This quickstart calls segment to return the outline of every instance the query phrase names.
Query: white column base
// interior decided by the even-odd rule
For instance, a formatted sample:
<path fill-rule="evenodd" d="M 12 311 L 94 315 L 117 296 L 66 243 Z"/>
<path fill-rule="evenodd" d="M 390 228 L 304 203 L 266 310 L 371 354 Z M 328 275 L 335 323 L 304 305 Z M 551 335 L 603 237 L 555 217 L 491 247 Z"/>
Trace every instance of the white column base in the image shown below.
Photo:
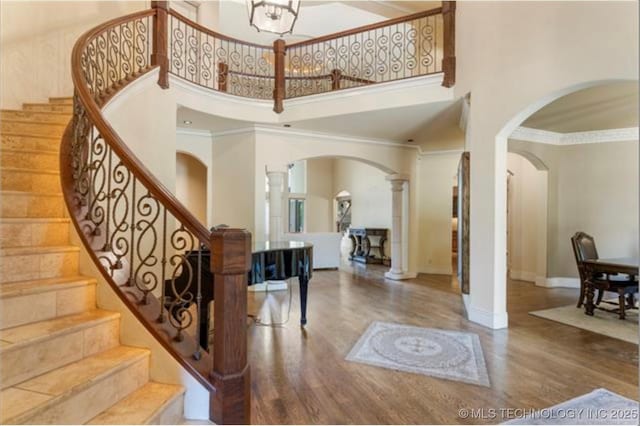
<path fill-rule="evenodd" d="M 393 280 L 401 280 L 412 279 L 417 277 L 417 273 L 409 272 L 406 271 L 402 272 L 398 272 L 388 271 L 383 275 L 388 279 Z"/>
<path fill-rule="evenodd" d="M 267 281 L 262 283 L 258 283 L 248 287 L 248 292 L 253 292 L 282 291 L 288 289 L 288 285 L 287 281 Z"/>

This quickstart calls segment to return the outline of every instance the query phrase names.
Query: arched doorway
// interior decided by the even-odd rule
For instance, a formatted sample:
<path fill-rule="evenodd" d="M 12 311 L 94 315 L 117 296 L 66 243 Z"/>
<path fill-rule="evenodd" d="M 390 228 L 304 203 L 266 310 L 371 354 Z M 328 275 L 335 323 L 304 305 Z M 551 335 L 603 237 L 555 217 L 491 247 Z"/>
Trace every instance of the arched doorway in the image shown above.
<path fill-rule="evenodd" d="M 206 225 L 209 210 L 207 180 L 207 167 L 197 158 L 189 154 L 178 152 L 176 154 L 176 196 L 196 218 Z"/>
<path fill-rule="evenodd" d="M 628 235 L 632 240 L 609 244 L 606 237 L 600 239 L 609 248 L 609 252 L 625 256 L 634 256 L 637 252 L 637 196 L 622 195 L 620 187 L 630 188 L 628 183 L 612 184 L 609 177 L 624 174 L 632 185 L 637 184 L 637 155 L 633 149 L 637 149 L 637 81 L 611 80 L 583 83 L 563 89 L 548 95 L 524 109 L 505 125 L 496 137 L 495 187 L 496 203 L 496 232 L 495 264 L 497 268 L 494 299 L 506 305 L 508 268 L 509 226 L 507 210 L 509 203 L 507 178 L 509 151 L 524 157 L 535 169 L 548 169 L 548 196 L 547 275 L 545 280 L 536 279 L 536 283 L 549 287 L 578 287 L 577 270 L 570 243 L 571 234 L 583 228 L 597 230 L 600 235 Z M 636 212 L 633 220 L 620 216 L 609 220 L 597 219 L 595 215 L 605 215 L 613 209 L 600 209 L 602 205 L 588 200 L 612 198 L 608 191 L 620 193 L 626 204 L 624 208 L 615 210 Z M 600 161 L 603 156 L 618 148 L 603 142 L 625 142 L 616 135 L 623 127 L 636 127 L 634 139 L 627 142 L 628 154 L 615 156 L 619 165 L 625 163 L 624 171 L 612 160 Z M 635 91 L 635 101 L 623 105 L 615 99 L 597 98 L 621 91 Z M 572 155 L 565 155 L 562 160 L 557 160 L 558 150 L 572 150 Z M 615 120 L 614 115 L 634 121 L 627 125 Z M 564 174 L 562 178 L 549 170 L 562 170 Z M 615 229 L 619 223 L 624 223 L 627 231 Z M 626 176 L 629 167 L 633 176 Z M 585 172 L 593 173 L 591 177 L 586 176 Z M 575 187 L 570 190 L 568 183 Z"/>

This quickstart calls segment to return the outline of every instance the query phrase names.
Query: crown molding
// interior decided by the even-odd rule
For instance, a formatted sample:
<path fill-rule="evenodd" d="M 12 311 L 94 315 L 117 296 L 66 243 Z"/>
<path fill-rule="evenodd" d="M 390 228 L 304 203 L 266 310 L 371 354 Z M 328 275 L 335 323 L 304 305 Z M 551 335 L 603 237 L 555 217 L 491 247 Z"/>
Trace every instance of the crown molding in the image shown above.
<path fill-rule="evenodd" d="M 179 135 L 194 136 L 201 137 L 212 138 L 213 134 L 210 130 L 196 129 L 191 129 L 187 128 L 177 127 L 176 130 L 176 134 Z"/>
<path fill-rule="evenodd" d="M 631 141 L 639 139 L 639 131 L 638 127 L 601 130 L 580 132 L 562 133 L 530 128 L 521 126 L 514 131 L 509 138 L 531 142 L 560 146 L 578 145 L 583 144 Z"/>
<path fill-rule="evenodd" d="M 211 133 L 214 138 L 222 137 L 231 135 L 235 135 L 251 133 L 264 133 L 273 134 L 281 136 L 294 136 L 321 139 L 332 142 L 345 142 L 392 147 L 401 149 L 420 150 L 419 145 L 410 145 L 389 140 L 356 137 L 352 136 L 326 133 L 308 130 L 290 129 L 261 125 L 251 126 L 219 132 Z"/>
<path fill-rule="evenodd" d="M 424 151 L 420 148 L 419 156 L 420 158 L 427 157 L 435 156 L 454 155 L 459 155 L 463 153 L 464 149 L 441 150 L 433 151 Z"/>

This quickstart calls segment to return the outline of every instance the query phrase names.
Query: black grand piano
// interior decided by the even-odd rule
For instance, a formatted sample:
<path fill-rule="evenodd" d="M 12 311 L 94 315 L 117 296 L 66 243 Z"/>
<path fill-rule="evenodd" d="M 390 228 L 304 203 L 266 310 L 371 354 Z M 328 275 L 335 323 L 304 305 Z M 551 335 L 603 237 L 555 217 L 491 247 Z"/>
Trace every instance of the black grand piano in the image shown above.
<path fill-rule="evenodd" d="M 298 277 L 300 289 L 301 325 L 303 326 L 307 323 L 306 314 L 308 283 L 312 276 L 313 264 L 313 246 L 309 243 L 290 241 L 282 242 L 254 242 L 252 249 L 251 269 L 248 274 L 247 286 L 268 281 L 279 281 L 291 278 Z M 201 308 L 199 314 L 200 328 L 199 337 L 200 345 L 204 348 L 208 348 L 209 326 L 209 304 L 213 299 L 215 282 L 210 269 L 210 253 L 209 249 L 191 250 L 186 255 L 187 261 L 191 264 L 193 272 L 198 270 L 198 260 L 200 259 L 202 267 L 201 272 L 202 293 Z M 178 321 L 179 311 L 174 304 L 171 312 L 171 300 L 174 285 L 178 293 L 186 293 L 197 294 L 197 280 L 189 280 L 184 273 L 176 278 L 174 283 L 170 280 L 166 280 L 164 288 L 165 304 L 172 314 Z M 193 301 L 184 303 L 180 307 L 187 310 L 195 300 L 194 296 Z M 213 286 L 205 284 L 213 282 Z M 185 292 L 186 287 L 190 288 Z"/>

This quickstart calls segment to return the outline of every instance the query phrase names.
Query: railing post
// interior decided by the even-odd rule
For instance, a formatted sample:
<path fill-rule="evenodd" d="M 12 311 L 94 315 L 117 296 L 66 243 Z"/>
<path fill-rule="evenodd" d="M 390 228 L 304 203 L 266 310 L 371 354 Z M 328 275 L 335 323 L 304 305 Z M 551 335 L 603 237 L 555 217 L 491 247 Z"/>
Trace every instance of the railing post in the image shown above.
<path fill-rule="evenodd" d="M 229 74 L 228 69 L 229 69 L 228 64 L 219 61 L 218 66 L 218 90 L 222 92 L 227 92 L 228 84 L 228 78 Z"/>
<path fill-rule="evenodd" d="M 283 110 L 283 102 L 285 95 L 285 51 L 286 47 L 284 39 L 279 39 L 274 42 L 273 46 L 275 59 L 274 84 L 274 111 L 280 114 Z"/>
<path fill-rule="evenodd" d="M 442 86 L 446 87 L 452 87 L 455 83 L 456 66 L 455 47 L 455 19 L 456 1 L 443 1 L 442 6 L 443 22 L 444 26 L 443 35 L 443 51 L 442 68 L 444 75 Z"/>
<path fill-rule="evenodd" d="M 168 78 L 168 52 L 167 48 L 168 30 L 168 1 L 152 1 L 151 4 L 156 11 L 153 20 L 153 51 L 151 55 L 151 65 L 155 65 L 159 66 L 159 74 L 158 85 L 165 90 L 169 87 Z"/>
<path fill-rule="evenodd" d="M 342 75 L 342 71 L 339 69 L 334 69 L 331 71 L 332 87 L 332 91 L 335 90 L 339 90 L 340 88 L 340 83 Z"/>
<path fill-rule="evenodd" d="M 247 273 L 250 267 L 251 255 L 251 234 L 246 230 L 222 228 L 213 231 L 211 235 L 211 270 L 214 274 L 214 298 L 215 304 L 214 317 L 213 367 L 210 375 L 215 389 L 210 399 L 210 419 L 217 424 L 250 424 L 250 375 L 247 356 Z"/>

